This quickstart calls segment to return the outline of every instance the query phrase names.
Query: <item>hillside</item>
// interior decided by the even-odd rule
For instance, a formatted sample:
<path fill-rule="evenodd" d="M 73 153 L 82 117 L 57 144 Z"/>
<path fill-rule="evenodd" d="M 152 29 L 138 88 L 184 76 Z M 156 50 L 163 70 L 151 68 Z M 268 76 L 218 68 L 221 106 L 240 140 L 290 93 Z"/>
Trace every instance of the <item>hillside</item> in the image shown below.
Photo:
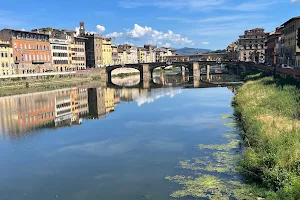
<path fill-rule="evenodd" d="M 184 47 L 186 48 L 177 49 L 177 52 L 175 52 L 179 55 L 195 54 L 200 53 L 210 52 L 212 50 L 207 49 L 195 48 L 190 48 Z"/>

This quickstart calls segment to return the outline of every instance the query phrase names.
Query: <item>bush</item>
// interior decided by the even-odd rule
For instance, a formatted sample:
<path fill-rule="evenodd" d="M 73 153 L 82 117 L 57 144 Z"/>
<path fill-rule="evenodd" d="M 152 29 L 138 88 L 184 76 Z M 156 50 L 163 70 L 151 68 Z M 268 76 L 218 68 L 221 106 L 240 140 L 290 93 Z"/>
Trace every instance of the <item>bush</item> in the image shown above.
<path fill-rule="evenodd" d="M 29 88 L 29 82 L 26 82 L 26 88 Z"/>

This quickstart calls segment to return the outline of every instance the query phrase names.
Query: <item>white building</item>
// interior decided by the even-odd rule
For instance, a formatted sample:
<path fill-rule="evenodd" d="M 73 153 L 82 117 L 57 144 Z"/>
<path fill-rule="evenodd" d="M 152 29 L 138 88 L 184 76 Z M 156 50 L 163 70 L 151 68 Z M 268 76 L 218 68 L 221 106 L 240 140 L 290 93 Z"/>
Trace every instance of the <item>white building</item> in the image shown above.
<path fill-rule="evenodd" d="M 68 46 L 68 42 L 67 40 L 52 38 L 50 38 L 51 51 L 52 59 L 52 65 L 55 70 L 56 68 L 56 71 L 67 71 L 71 70 L 69 68 Z"/>

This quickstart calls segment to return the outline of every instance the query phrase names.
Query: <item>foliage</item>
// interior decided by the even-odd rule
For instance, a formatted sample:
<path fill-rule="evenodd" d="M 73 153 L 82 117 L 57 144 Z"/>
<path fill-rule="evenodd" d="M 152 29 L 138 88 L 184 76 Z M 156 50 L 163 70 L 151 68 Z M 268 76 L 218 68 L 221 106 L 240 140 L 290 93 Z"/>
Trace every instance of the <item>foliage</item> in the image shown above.
<path fill-rule="evenodd" d="M 26 82 L 25 86 L 26 84 L 26 88 L 29 88 L 29 82 Z"/>
<path fill-rule="evenodd" d="M 234 100 L 235 108 L 245 132 L 244 138 L 246 146 L 243 158 L 239 164 L 238 170 L 243 173 L 248 180 L 260 184 L 271 192 L 264 192 L 264 196 L 268 199 L 299 199 L 300 171 L 299 163 L 300 157 L 300 127 L 299 116 L 300 106 L 299 102 L 300 98 L 300 91 L 297 86 L 288 84 L 289 80 L 275 77 L 264 77 L 261 73 L 245 77 L 248 81 L 244 86 L 240 88 Z"/>

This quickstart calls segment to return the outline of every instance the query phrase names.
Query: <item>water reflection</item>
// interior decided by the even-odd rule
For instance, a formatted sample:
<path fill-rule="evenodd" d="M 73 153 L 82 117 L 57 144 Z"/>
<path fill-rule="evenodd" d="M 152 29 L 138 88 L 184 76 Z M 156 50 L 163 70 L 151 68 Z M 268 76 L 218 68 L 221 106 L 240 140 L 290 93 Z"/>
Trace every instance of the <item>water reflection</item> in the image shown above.
<path fill-rule="evenodd" d="M 17 138 L 41 128 L 50 128 L 77 125 L 81 124 L 83 118 L 90 119 L 100 119 L 105 117 L 110 113 L 115 111 L 115 107 L 121 102 L 129 102 L 136 101 L 137 105 L 141 106 L 147 103 L 151 103 L 163 97 L 168 96 L 171 98 L 181 93 L 181 88 L 188 87 L 212 87 L 214 86 L 201 83 L 201 80 L 194 81 L 193 77 L 183 76 L 181 74 L 163 73 L 164 74 L 154 75 L 153 83 L 163 86 L 155 89 L 141 87 L 133 88 L 111 88 L 104 85 L 97 87 L 91 87 L 70 88 L 52 91 L 27 94 L 4 97 L 0 98 L 0 137 L 8 139 Z M 220 76 L 210 80 L 223 81 L 229 78 L 221 78 Z M 171 86 L 182 86 L 176 88 Z"/>

